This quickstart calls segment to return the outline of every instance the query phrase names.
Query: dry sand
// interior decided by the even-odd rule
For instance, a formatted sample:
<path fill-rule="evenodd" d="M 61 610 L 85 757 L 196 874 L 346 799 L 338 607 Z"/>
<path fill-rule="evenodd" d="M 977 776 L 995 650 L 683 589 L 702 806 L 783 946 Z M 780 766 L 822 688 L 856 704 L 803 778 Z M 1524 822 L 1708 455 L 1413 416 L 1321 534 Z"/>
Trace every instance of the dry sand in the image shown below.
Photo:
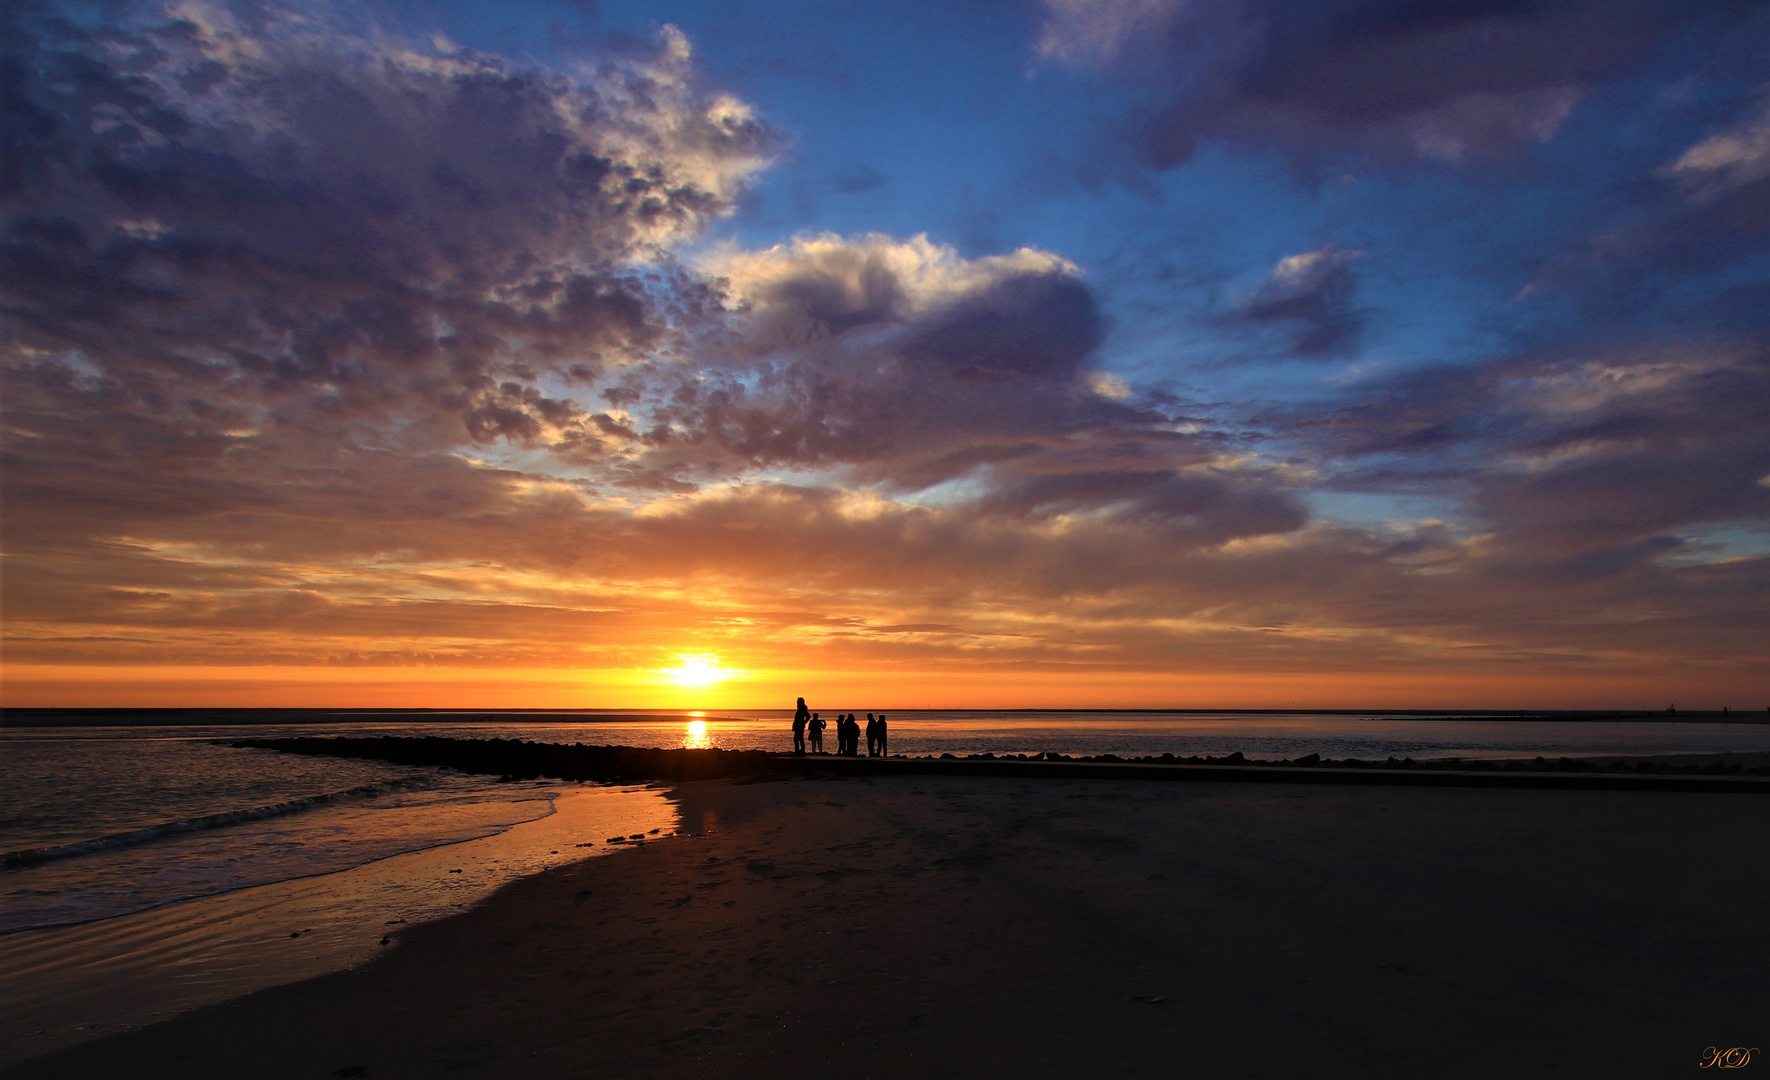
<path fill-rule="evenodd" d="M 469 914 L 414 929 L 396 950 L 367 967 L 277 989 L 24 1063 L 8 1077 L 971 1077 L 1000 1075 L 1262 1077 L 1667 1077 L 1695 1070 L 1706 1046 L 1770 1046 L 1768 802 L 1742 795 L 1013 780 L 905 777 L 835 782 L 699 783 L 678 786 L 687 835 L 524 879 Z"/>

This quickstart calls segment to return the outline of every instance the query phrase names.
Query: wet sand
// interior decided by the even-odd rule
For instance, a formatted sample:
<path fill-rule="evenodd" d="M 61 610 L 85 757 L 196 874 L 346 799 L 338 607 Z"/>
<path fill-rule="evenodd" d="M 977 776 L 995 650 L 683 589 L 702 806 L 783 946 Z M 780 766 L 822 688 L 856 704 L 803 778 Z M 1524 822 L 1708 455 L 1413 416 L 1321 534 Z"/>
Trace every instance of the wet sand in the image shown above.
<path fill-rule="evenodd" d="M 466 915 L 414 928 L 391 953 L 362 968 L 268 991 L 24 1063 L 7 1077 L 830 1076 L 1668 1076 L 1696 1068 L 1705 1047 L 1768 1043 L 1770 928 L 1762 917 L 1770 820 L 1763 800 L 1738 795 L 901 776 L 838 781 L 696 782 L 676 787 L 687 835 L 522 879 Z"/>
<path fill-rule="evenodd" d="M 0 936 L 0 1066 L 120 1029 L 133 1028 L 264 988 L 295 982 L 362 963 L 385 950 L 380 943 L 390 927 L 412 925 L 469 908 L 518 876 L 610 850 L 602 841 L 609 835 L 673 829 L 678 814 L 655 790 L 580 787 L 562 786 L 552 811 L 495 834 L 395 855 L 345 870 L 249 887 L 86 923 Z M 576 848 L 586 835 L 595 838 L 588 852 Z"/>

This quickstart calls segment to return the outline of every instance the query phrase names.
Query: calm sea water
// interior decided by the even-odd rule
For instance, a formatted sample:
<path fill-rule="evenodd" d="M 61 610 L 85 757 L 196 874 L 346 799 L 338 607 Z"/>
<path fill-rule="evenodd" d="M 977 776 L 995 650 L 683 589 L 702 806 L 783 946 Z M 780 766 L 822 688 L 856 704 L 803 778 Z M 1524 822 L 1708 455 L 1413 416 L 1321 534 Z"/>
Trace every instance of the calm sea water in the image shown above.
<path fill-rule="evenodd" d="M 786 750 L 790 743 L 790 712 L 775 710 L 620 721 L 596 712 L 331 715 L 327 722 L 240 726 L 0 727 L 0 853 L 35 853 L 0 875 L 0 1011 L 0 1064 L 88 1035 L 360 961 L 375 952 L 384 929 L 460 910 L 516 876 L 604 850 L 609 835 L 668 833 L 676 824 L 672 807 L 655 791 L 550 782 L 510 784 L 444 770 L 236 749 L 219 741 L 249 736 L 422 734 L 569 743 Z M 890 715 L 893 754 L 1012 753 L 1223 755 L 1237 750 L 1253 758 L 1511 757 L 1770 752 L 1770 726 L 1708 723 L 1365 719 L 1341 716 L 915 712 Z"/>

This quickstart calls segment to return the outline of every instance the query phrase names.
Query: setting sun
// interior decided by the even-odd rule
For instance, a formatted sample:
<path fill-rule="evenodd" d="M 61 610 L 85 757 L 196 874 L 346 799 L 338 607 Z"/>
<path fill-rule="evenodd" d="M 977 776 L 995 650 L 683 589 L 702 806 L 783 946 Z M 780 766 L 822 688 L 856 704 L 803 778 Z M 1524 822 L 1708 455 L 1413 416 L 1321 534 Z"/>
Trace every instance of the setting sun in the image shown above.
<path fill-rule="evenodd" d="M 666 672 L 672 681 L 679 685 L 693 687 L 705 687 L 726 678 L 727 672 L 719 667 L 716 657 L 697 656 L 695 657 L 682 657 L 679 666 Z"/>

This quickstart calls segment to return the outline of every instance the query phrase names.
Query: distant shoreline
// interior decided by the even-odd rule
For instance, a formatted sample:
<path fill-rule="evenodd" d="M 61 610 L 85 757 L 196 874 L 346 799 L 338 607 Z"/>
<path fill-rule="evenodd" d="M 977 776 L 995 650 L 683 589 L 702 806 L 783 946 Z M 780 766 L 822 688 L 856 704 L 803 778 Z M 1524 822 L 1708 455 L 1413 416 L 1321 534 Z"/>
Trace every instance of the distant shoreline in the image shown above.
<path fill-rule="evenodd" d="M 746 717 L 692 714 L 691 710 L 670 711 L 569 709 L 302 708 L 31 708 L 0 708 L 0 728 L 109 726 L 256 725 L 296 722 L 314 724 L 360 722 L 364 716 L 417 721 L 541 723 L 575 719 L 600 723 L 673 723 L 694 719 L 728 722 L 763 722 Z M 921 709 L 873 707 L 900 717 L 931 713 L 998 714 L 1145 716 L 1313 716 L 1360 717 L 1373 721 L 1640 722 L 1770 724 L 1770 712 L 1703 710 L 1472 710 L 1264 709 Z"/>

